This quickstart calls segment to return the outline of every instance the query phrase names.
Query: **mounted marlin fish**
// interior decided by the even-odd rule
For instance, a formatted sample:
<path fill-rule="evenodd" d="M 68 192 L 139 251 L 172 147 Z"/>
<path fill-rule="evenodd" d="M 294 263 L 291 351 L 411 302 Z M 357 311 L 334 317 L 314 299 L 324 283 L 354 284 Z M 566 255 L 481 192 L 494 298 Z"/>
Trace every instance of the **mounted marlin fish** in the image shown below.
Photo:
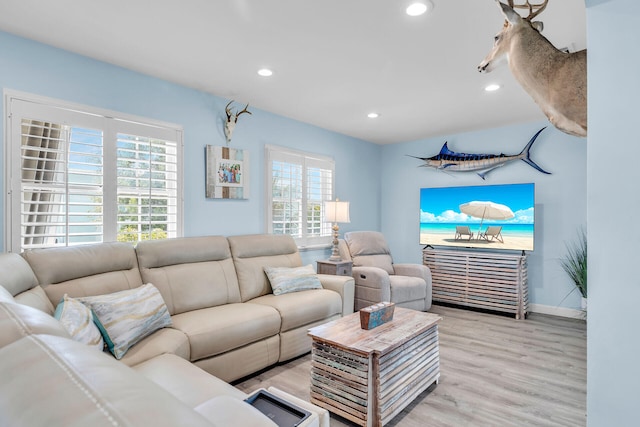
<path fill-rule="evenodd" d="M 519 160 L 523 161 L 544 174 L 551 174 L 537 165 L 530 157 L 530 150 L 537 137 L 547 127 L 542 127 L 530 140 L 521 152 L 516 155 L 494 154 L 471 154 L 454 152 L 449 150 L 446 141 L 439 154 L 435 156 L 426 158 L 411 156 L 422 160 L 426 163 L 420 166 L 435 168 L 444 171 L 465 172 L 476 172 L 484 180 L 486 175 L 490 172 L 509 163 Z"/>

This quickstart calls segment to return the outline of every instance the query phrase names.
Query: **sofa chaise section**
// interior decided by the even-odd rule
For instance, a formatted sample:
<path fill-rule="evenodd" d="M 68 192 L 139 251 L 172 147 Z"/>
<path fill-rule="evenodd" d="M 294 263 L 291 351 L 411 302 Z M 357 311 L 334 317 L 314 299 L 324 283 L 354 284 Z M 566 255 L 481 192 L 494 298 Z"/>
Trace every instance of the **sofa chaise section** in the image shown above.
<path fill-rule="evenodd" d="M 244 425 L 273 427 L 271 420 L 243 401 L 247 395 L 196 367 L 176 355 L 164 354 L 138 365 L 137 371 L 119 362 L 102 352 L 71 339 L 58 321 L 42 311 L 16 302 L 11 293 L 0 290 L 0 377 L 0 425 L 19 427 L 35 427 L 134 426 L 215 426 Z M 315 422 L 308 425 L 318 425 L 317 414 L 323 415 L 320 409 L 316 414 Z"/>
<path fill-rule="evenodd" d="M 279 358 L 279 335 L 281 320 L 279 313 L 273 307 L 242 304 L 235 270 L 227 239 L 221 236 L 204 236 L 140 242 L 136 248 L 139 266 L 143 282 L 152 283 L 158 288 L 164 299 L 171 315 L 173 327 L 185 333 L 189 340 L 191 361 L 201 368 L 226 381 L 231 381 L 250 374 L 277 362 Z"/>

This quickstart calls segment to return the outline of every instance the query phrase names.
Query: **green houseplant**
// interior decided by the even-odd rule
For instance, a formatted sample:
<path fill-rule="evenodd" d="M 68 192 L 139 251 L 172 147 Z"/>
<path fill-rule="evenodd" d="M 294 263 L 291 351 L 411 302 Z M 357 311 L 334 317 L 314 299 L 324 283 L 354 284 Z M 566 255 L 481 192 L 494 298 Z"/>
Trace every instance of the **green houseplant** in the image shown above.
<path fill-rule="evenodd" d="M 587 237 L 585 229 L 581 228 L 578 234 L 579 234 L 578 239 L 570 244 L 566 244 L 567 255 L 561 259 L 561 264 L 563 269 L 569 276 L 581 294 L 582 298 L 586 300 L 587 296 Z"/>

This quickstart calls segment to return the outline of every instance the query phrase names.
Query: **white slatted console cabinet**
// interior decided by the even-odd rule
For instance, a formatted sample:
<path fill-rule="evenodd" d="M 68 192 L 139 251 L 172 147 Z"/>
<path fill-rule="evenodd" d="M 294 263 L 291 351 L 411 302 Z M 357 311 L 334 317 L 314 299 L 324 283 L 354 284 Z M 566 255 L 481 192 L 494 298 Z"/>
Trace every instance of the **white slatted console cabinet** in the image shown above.
<path fill-rule="evenodd" d="M 432 289 L 433 301 L 502 312 L 514 314 L 516 319 L 524 319 L 528 309 L 527 264 L 526 254 L 507 254 L 503 253 L 425 248 L 423 252 L 423 263 L 430 268 L 432 276 Z"/>

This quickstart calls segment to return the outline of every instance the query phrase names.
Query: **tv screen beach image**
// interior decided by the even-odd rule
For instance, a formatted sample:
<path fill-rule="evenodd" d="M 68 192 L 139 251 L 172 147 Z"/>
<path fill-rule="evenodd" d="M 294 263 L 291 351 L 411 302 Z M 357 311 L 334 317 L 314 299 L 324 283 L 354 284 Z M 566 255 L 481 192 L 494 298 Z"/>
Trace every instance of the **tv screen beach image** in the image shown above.
<path fill-rule="evenodd" d="M 425 188 L 420 189 L 420 244 L 436 246 L 450 246 L 532 251 L 534 247 L 534 222 L 535 188 L 533 183 L 455 187 Z"/>

